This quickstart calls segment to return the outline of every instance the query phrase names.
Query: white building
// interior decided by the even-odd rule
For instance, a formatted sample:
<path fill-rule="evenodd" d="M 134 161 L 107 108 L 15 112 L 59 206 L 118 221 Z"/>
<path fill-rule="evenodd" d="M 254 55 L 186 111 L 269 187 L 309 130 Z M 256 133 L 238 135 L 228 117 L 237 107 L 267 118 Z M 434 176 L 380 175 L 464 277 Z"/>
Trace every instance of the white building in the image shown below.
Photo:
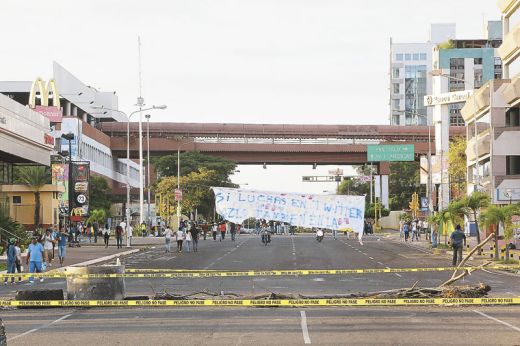
<path fill-rule="evenodd" d="M 63 116 L 51 120 L 50 129 L 56 143 L 55 154 L 61 151 L 68 151 L 69 147 L 68 141 L 61 138 L 61 134 L 74 133 L 74 139 L 71 143 L 72 159 L 90 161 L 91 173 L 105 177 L 115 191 L 123 191 L 127 184 L 126 171 L 127 159 L 113 156 L 110 147 L 110 138 L 105 134 L 97 129 L 99 123 L 107 121 L 126 121 L 126 117 L 123 113 L 107 110 L 99 110 L 98 107 L 118 109 L 118 99 L 114 92 L 101 92 L 92 87 L 85 84 L 56 62 L 53 62 L 53 75 L 54 85 L 50 83 L 46 85 L 43 81 L 0 81 L 0 92 L 27 109 L 25 105 L 37 106 L 37 103 L 42 104 L 43 98 L 49 96 L 54 99 L 55 94 L 59 95 L 59 107 Z M 139 176 L 137 163 L 130 161 L 130 186 L 138 188 Z M 34 100 L 30 99 L 33 92 Z M 55 85 L 56 90 L 52 90 Z"/>
<path fill-rule="evenodd" d="M 424 103 L 424 96 L 432 93 L 432 85 L 431 78 L 428 73 L 432 70 L 432 56 L 434 47 L 439 43 L 454 39 L 456 29 L 455 24 L 432 24 L 431 28 L 429 41 L 422 43 L 394 43 L 391 39 L 390 50 L 390 123 L 393 125 L 427 125 L 432 116 L 432 109 L 427 109 Z"/>

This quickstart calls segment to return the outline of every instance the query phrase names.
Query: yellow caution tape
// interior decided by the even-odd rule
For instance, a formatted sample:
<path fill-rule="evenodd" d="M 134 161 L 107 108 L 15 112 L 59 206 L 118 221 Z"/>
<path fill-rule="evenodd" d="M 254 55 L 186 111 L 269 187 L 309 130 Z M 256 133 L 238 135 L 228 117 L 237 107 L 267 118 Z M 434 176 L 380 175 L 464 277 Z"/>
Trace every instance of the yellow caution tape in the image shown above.
<path fill-rule="evenodd" d="M 201 306 L 237 307 L 235 306 L 256 307 L 264 306 L 281 307 L 322 306 L 423 306 L 427 305 L 434 306 L 465 305 L 520 305 L 520 297 L 508 297 L 506 298 L 434 298 L 392 299 L 294 299 L 268 300 L 60 300 L 38 301 L 12 301 L 6 300 L 0 301 L 0 306 L 5 307 L 106 307 L 137 306 L 177 306 L 184 307 Z"/>
<path fill-rule="evenodd" d="M 146 273 L 133 273 L 129 271 L 137 271 L 137 269 L 127 270 L 131 273 L 113 274 L 80 274 L 55 271 L 44 273 L 0 274 L 0 278 L 16 278 L 20 277 L 25 278 L 33 277 L 58 278 L 70 277 L 87 279 L 92 278 L 189 278 L 233 277 L 277 276 L 298 276 L 321 275 L 337 275 L 360 274 L 387 273 L 405 273 L 428 272 L 453 271 L 455 267 L 434 267 L 430 268 L 383 268 L 361 269 L 342 269 L 320 270 L 275 270 L 253 271 L 207 271 L 203 270 L 199 271 L 195 270 L 191 271 L 172 272 L 168 269 L 139 269 Z M 495 265 L 484 267 L 487 269 L 520 269 L 520 266 Z M 477 267 L 462 267 L 458 270 L 466 270 L 474 269 Z"/>

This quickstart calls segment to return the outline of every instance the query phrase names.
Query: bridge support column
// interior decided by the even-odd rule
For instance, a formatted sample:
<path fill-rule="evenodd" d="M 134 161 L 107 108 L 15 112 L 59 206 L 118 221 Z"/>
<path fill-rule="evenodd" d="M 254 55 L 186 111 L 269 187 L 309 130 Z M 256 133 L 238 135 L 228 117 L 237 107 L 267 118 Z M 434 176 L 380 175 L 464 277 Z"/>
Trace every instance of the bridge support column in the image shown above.
<path fill-rule="evenodd" d="M 381 178 L 377 180 L 380 181 L 381 186 L 380 187 L 381 194 L 380 195 L 380 200 L 383 206 L 388 209 L 390 208 L 389 203 L 389 183 L 390 167 L 390 163 L 388 162 L 380 162 L 378 165 L 378 173 L 381 177 Z"/>

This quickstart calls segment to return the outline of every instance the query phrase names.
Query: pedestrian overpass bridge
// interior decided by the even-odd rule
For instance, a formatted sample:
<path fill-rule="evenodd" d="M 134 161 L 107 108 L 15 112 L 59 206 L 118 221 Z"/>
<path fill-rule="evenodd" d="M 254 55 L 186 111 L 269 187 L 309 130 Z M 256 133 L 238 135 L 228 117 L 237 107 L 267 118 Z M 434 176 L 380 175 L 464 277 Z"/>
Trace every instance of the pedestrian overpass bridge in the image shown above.
<path fill-rule="evenodd" d="M 181 151 L 190 151 L 195 150 L 207 154 L 228 158 L 240 164 L 346 164 L 362 164 L 367 162 L 367 144 L 414 144 L 416 156 L 427 154 L 429 143 L 433 154 L 435 154 L 435 148 L 433 144 L 434 128 L 425 126 L 357 125 L 249 124 L 200 123 L 149 122 L 150 155 L 163 155 Z M 117 122 L 101 123 L 101 130 L 110 137 L 112 153 L 125 158 L 127 147 L 127 123 Z M 130 122 L 130 152 L 132 158 L 138 158 L 138 123 Z M 450 136 L 465 135 L 465 127 L 450 127 Z M 147 149 L 147 124 L 143 123 L 143 147 Z M 387 164 L 380 163 L 381 174 L 388 169 Z"/>

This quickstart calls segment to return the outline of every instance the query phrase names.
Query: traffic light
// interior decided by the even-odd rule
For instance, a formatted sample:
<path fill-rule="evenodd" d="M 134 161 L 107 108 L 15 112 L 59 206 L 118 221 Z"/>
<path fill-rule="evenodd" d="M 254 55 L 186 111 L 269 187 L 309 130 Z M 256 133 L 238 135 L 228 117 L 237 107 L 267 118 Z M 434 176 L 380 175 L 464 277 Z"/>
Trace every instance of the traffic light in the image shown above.
<path fill-rule="evenodd" d="M 418 211 L 420 206 L 418 194 L 415 191 L 412 195 L 412 199 L 410 203 L 409 204 L 409 208 L 413 211 Z"/>

